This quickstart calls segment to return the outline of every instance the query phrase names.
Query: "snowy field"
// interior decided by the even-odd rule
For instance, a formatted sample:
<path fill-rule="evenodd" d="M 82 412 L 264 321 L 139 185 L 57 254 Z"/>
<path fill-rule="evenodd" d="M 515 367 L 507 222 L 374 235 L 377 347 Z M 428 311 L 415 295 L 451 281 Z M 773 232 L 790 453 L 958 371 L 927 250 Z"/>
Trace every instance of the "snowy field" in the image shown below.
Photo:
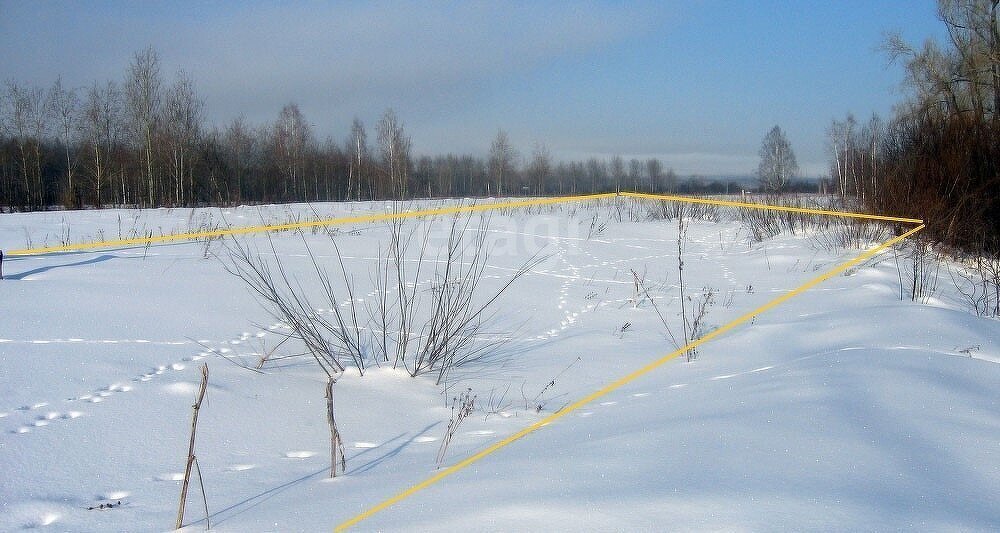
<path fill-rule="evenodd" d="M 362 376 L 351 368 L 336 386 L 336 419 L 346 445 L 346 474 L 330 480 L 324 372 L 295 341 L 280 344 L 287 330 L 226 267 L 230 260 L 226 241 L 189 242 L 4 259 L 0 296 L 0 531 L 40 528 L 75 531 L 169 530 L 173 527 L 187 451 L 192 405 L 204 363 L 210 367 L 209 387 L 200 415 L 197 449 L 213 531 L 325 531 L 434 474 L 454 395 L 471 388 L 477 409 L 457 428 L 443 464 L 451 465 L 672 350 L 683 329 L 679 302 L 677 220 L 647 220 L 648 204 L 625 200 L 498 211 L 470 217 L 467 233 L 484 232 L 490 257 L 483 277 L 484 295 L 500 286 L 531 256 L 542 260 L 501 295 L 487 333 L 508 340 L 484 363 L 459 368 L 437 386 L 433 375 L 411 378 L 403 368 L 371 364 Z M 357 530 L 465 531 L 706 530 L 999 530 L 1000 523 L 1000 322 L 971 316 L 944 273 L 936 294 L 922 304 L 900 299 L 900 275 L 893 253 L 887 252 L 700 347 L 694 361 L 676 360 L 358 524 Z M 780 234 L 757 243 L 741 223 L 724 216 L 717 220 L 690 220 L 683 253 L 688 312 L 712 293 L 702 321 L 705 331 L 718 327 L 859 254 L 860 249 L 831 246 L 836 227 Z M 0 248 L 7 249 L 382 212 L 393 208 L 384 202 L 201 209 L 56 212 L 0 215 Z M 390 242 L 387 222 L 237 238 L 269 261 L 277 259 L 308 294 L 318 294 L 309 250 L 342 286 L 338 250 L 359 307 L 372 306 L 378 261 Z M 405 222 L 437 257 L 447 241 L 449 217 Z M 185 520 L 193 532 L 206 527 L 200 487 L 193 483 Z M 418 279 L 418 293 L 435 290 L 432 266 Z M 259 373 L 238 366 L 255 364 L 263 353 L 272 354 Z M 331 303 L 316 301 L 317 313 L 329 315 Z M 637 294 L 634 271 L 647 289 Z M 406 257 L 416 265 L 416 245 Z"/>

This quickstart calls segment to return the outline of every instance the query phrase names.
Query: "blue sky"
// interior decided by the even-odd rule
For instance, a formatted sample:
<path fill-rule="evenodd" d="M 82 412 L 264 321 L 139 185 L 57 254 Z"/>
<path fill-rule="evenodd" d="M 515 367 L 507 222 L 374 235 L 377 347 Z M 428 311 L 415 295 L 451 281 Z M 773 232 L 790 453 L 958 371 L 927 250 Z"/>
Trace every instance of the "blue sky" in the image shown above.
<path fill-rule="evenodd" d="M 134 52 L 150 44 L 159 51 L 165 79 L 181 68 L 190 74 L 206 104 L 209 123 L 223 125 L 241 114 L 255 124 L 273 120 L 286 102 L 297 102 L 321 138 L 345 139 L 354 116 L 362 119 L 371 130 L 385 108 L 394 108 L 411 136 L 415 154 L 460 153 L 485 154 L 498 128 L 507 131 L 515 147 L 526 157 L 542 142 L 557 159 L 596 157 L 658 157 L 682 174 L 750 174 L 755 171 L 760 140 L 775 123 L 785 130 L 803 170 L 811 176 L 826 172 L 825 131 L 832 119 L 851 111 L 863 118 L 875 112 L 887 117 L 901 97 L 902 69 L 876 50 L 886 32 L 897 31 L 914 44 L 943 34 L 933 1 L 749 1 L 404 3 L 338 2 L 27 2 L 0 0 L 0 79 L 47 86 L 60 75 L 71 86 L 89 86 L 96 80 L 120 80 Z"/>

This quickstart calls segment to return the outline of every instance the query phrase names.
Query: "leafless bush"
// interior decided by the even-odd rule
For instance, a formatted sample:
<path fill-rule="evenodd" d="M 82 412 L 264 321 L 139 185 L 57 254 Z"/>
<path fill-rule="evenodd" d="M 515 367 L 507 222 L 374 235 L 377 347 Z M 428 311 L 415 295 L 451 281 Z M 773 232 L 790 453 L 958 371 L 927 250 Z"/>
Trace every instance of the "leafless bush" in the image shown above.
<path fill-rule="evenodd" d="M 291 277 L 278 257 L 273 241 L 268 234 L 268 241 L 275 260 L 272 264 L 264 260 L 257 250 L 235 239 L 228 242 L 229 262 L 225 264 L 228 271 L 242 279 L 252 291 L 260 297 L 265 308 L 277 319 L 288 325 L 292 329 L 289 334 L 303 343 L 307 351 L 330 378 L 338 377 L 346 369 L 345 358 L 363 374 L 367 363 L 367 346 L 363 345 L 362 332 L 350 282 L 344 285 L 350 302 L 346 311 L 341 307 L 340 300 L 329 275 L 318 263 L 315 256 L 303 237 L 303 243 L 309 255 L 315 275 L 321 285 L 325 299 L 333 313 L 332 320 L 320 314 L 297 279 Z M 339 264 L 343 278 L 349 280 L 342 259 Z"/>
<path fill-rule="evenodd" d="M 644 299 L 649 301 L 661 322 L 675 349 L 680 348 L 681 346 L 674 335 L 666 318 L 661 311 L 654 298 L 652 297 L 644 274 L 640 276 L 635 270 L 632 270 L 635 294 L 633 298 L 633 304 L 637 309 Z"/>
<path fill-rule="evenodd" d="M 884 242 L 890 238 L 891 232 L 891 227 L 881 222 L 863 219 L 847 218 L 829 225 L 815 235 L 816 242 L 823 248 L 830 250 L 849 248 L 850 249 L 866 249 L 874 244 Z"/>
<path fill-rule="evenodd" d="M 582 361 L 582 357 L 577 357 L 558 373 L 550 379 L 542 389 L 530 399 L 527 396 L 524 389 L 524 384 L 522 384 L 521 391 L 522 398 L 524 402 L 525 410 L 533 409 L 536 412 L 541 412 L 553 397 L 547 397 L 546 393 L 553 389 L 564 374 L 570 370 L 576 363 Z"/>
<path fill-rule="evenodd" d="M 691 323 L 691 334 L 690 341 L 694 341 L 700 339 L 707 331 L 707 326 L 705 320 L 708 310 L 715 302 L 715 297 L 718 291 L 710 287 L 704 287 L 699 296 L 695 299 L 688 298 L 692 306 Z M 692 350 L 695 354 L 697 350 Z"/>
<path fill-rule="evenodd" d="M 690 205 L 675 202 L 666 214 L 677 219 L 677 266 L 682 336 L 680 342 L 674 335 L 668 321 L 651 295 L 645 279 L 645 273 L 641 275 L 632 269 L 634 295 L 630 300 L 634 307 L 638 307 L 643 301 L 648 300 L 657 314 L 675 348 L 680 348 L 699 338 L 704 334 L 705 326 L 704 319 L 710 306 L 714 304 L 716 289 L 704 288 L 701 295 L 695 298 L 688 294 L 684 276 L 685 267 L 684 256 L 690 220 L 688 216 Z M 688 350 L 685 354 L 688 363 L 696 357 L 696 350 Z M 696 209 L 703 217 L 707 212 Z M 658 209 L 662 210 L 666 208 L 661 205 Z M 717 211 L 709 216 L 717 216 Z M 624 325 L 622 331 L 624 335 Z"/>
<path fill-rule="evenodd" d="M 740 219 L 744 226 L 750 233 L 754 241 L 759 242 L 772 238 L 781 233 L 782 228 L 781 223 L 781 219 L 776 212 L 761 209 L 741 207 L 739 209 Z"/>
<path fill-rule="evenodd" d="M 1000 254 L 980 254 L 962 261 L 954 272 L 949 270 L 952 280 L 959 292 L 978 316 L 1000 317 Z"/>
<path fill-rule="evenodd" d="M 647 213 L 647 220 L 658 220 L 671 221 L 677 218 L 679 211 L 683 209 L 684 204 L 676 201 L 658 200 L 648 202 Z"/>
<path fill-rule="evenodd" d="M 483 282 L 489 259 L 487 244 L 488 219 L 483 219 L 477 228 L 470 227 L 471 217 L 454 216 L 451 221 L 446 243 L 435 251 L 431 245 L 431 221 L 424 221 L 426 233 L 418 240 L 415 228 L 407 229 L 400 219 L 390 223 L 388 248 L 378 252 L 378 267 L 372 281 L 375 288 L 374 304 L 359 305 L 354 293 L 355 281 L 348 273 L 334 235 L 330 235 L 337 259 L 337 285 L 303 238 L 303 243 L 311 260 L 313 275 L 321 287 L 320 295 L 332 313 L 320 313 L 298 280 L 289 274 L 280 260 L 265 261 L 247 245 L 235 241 L 230 246 L 230 261 L 226 268 L 245 281 L 274 316 L 291 327 L 289 335 L 300 340 L 329 377 L 337 377 L 349 364 L 363 373 L 369 364 L 392 364 L 393 368 L 403 368 L 412 376 L 433 373 L 439 385 L 455 369 L 471 363 L 491 363 L 510 338 L 509 334 L 489 334 L 487 327 L 494 321 L 496 303 L 512 284 L 542 260 L 538 255 L 527 260 L 493 292 L 486 292 Z M 433 270 L 430 287 L 423 280 Z M 277 255 L 269 237 L 272 252 Z"/>
<path fill-rule="evenodd" d="M 905 277 L 909 291 L 911 301 L 925 303 L 936 291 L 942 259 L 940 255 L 929 242 L 919 236 L 908 243 L 906 256 L 908 260 L 908 266 Z"/>
<path fill-rule="evenodd" d="M 700 220 L 710 222 L 718 222 L 721 220 L 720 215 L 720 210 L 718 205 L 701 203 L 692 203 L 690 204 L 686 204 L 683 211 L 689 219 Z"/>
<path fill-rule="evenodd" d="M 481 406 L 481 410 L 485 413 L 484 420 L 488 420 L 489 416 L 502 413 L 511 407 L 511 403 L 507 398 L 510 389 L 510 385 L 507 385 L 501 393 L 495 388 L 491 389 L 489 396 L 485 405 Z"/>
<path fill-rule="evenodd" d="M 623 212 L 619 221 L 627 220 L 630 222 L 643 222 L 649 220 L 649 211 L 648 200 L 637 199 L 633 197 L 620 196 L 616 198 L 617 204 Z"/>
<path fill-rule="evenodd" d="M 473 412 L 475 405 L 476 395 L 472 394 L 472 389 L 469 388 L 458 396 L 452 399 L 451 414 L 446 430 L 445 436 L 442 440 L 437 454 L 436 461 L 439 469 L 442 464 L 448 447 L 452 439 L 460 424 Z"/>
<path fill-rule="evenodd" d="M 446 246 L 435 258 L 434 286 L 430 289 L 430 298 L 422 319 L 417 344 L 410 357 L 403 356 L 402 361 L 412 376 L 428 373 L 436 373 L 438 385 L 444 381 L 452 370 L 468 364 L 489 362 L 501 346 L 510 341 L 510 335 L 488 334 L 487 328 L 495 316 L 495 306 L 499 299 L 513 284 L 542 260 L 537 255 L 528 259 L 504 282 L 496 289 L 480 299 L 484 274 L 490 258 L 486 240 L 489 220 L 484 218 L 478 228 L 470 230 L 468 217 L 463 224 L 456 216 L 452 220 Z M 414 298 L 398 302 L 399 307 L 412 306 L 415 311 L 401 312 L 401 316 L 409 315 L 411 325 L 420 303 Z M 471 231 L 473 238 L 466 238 Z M 427 252 L 421 251 L 421 259 Z"/>
<path fill-rule="evenodd" d="M 683 344 L 686 346 L 689 342 L 689 331 L 691 327 L 686 309 L 685 298 L 685 294 L 686 288 L 683 276 L 684 268 L 684 262 L 683 258 L 687 237 L 687 232 L 689 228 L 689 221 L 685 220 L 685 215 L 683 207 L 679 212 L 677 217 L 678 223 L 677 250 L 678 254 L 677 258 L 678 272 L 678 284 L 680 295 L 680 299 L 683 335 Z M 686 359 L 689 363 L 695 356 L 693 350 L 686 351 Z"/>
<path fill-rule="evenodd" d="M 782 195 L 768 195 L 756 198 L 744 198 L 767 205 L 793 209 L 787 210 L 744 207 L 738 207 L 731 211 L 733 220 L 739 221 L 750 234 L 755 242 L 759 242 L 772 238 L 782 233 L 798 234 L 810 230 L 825 230 L 831 225 L 833 218 L 827 215 L 820 215 L 802 212 L 794 209 L 814 209 L 826 207 L 815 202 L 804 201 L 801 197 Z"/>
<path fill-rule="evenodd" d="M 592 218 L 588 229 L 587 238 L 588 241 L 594 237 L 602 235 L 607 228 L 607 223 L 600 220 L 599 214 L 595 214 Z M 620 215 L 617 222 L 621 222 Z"/>

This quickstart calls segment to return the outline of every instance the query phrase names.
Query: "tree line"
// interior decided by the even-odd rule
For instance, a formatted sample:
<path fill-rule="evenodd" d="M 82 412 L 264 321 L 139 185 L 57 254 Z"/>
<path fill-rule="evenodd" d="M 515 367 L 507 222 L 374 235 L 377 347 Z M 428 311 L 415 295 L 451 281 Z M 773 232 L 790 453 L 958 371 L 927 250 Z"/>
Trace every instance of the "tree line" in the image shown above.
<path fill-rule="evenodd" d="M 883 46 L 891 61 L 900 61 L 905 67 L 908 95 L 888 121 L 876 115 L 860 122 L 850 113 L 842 120 L 833 120 L 828 132 L 831 165 L 830 176 L 837 192 L 871 211 L 920 217 L 927 221 L 927 236 L 964 253 L 995 255 L 1000 254 L 1000 33 L 997 16 L 998 0 L 938 0 L 938 16 L 947 29 L 948 41 L 942 44 L 929 39 L 920 47 L 909 44 L 897 35 L 889 36 Z"/>
<path fill-rule="evenodd" d="M 503 130 L 497 132 L 486 158 L 469 155 L 414 156 L 403 122 L 392 109 L 386 111 L 370 134 L 362 120 L 354 119 L 346 140 L 320 140 L 296 103 L 284 105 L 273 122 L 256 126 L 239 117 L 221 127 L 206 125 L 205 106 L 190 75 L 180 70 L 171 80 L 162 75 L 160 60 L 154 48 L 137 51 L 120 81 L 97 82 L 86 88 L 67 88 L 60 79 L 47 89 L 7 81 L 0 96 L 0 208 L 9 211 L 68 207 L 229 205 L 243 203 L 501 195 L 558 195 L 627 190 L 662 192 L 737 192 L 739 183 L 705 179 L 682 180 L 658 159 L 593 158 L 583 161 L 555 161 L 543 144 L 536 144 L 529 154 L 518 153 Z"/>

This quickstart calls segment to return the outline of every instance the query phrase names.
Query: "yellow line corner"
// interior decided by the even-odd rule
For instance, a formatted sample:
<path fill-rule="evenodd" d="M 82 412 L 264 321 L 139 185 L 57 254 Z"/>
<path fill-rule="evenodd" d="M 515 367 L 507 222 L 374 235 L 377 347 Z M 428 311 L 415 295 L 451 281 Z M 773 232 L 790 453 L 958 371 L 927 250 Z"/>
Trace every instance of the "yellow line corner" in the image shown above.
<path fill-rule="evenodd" d="M 702 337 L 612 382 L 550 415 L 497 442 L 483 450 L 447 468 L 387 499 L 367 510 L 343 522 L 336 527 L 334 531 L 343 531 L 422 490 L 533 432 L 643 376 L 692 349 L 702 345 L 765 312 L 776 307 L 811 288 L 873 257 L 882 251 L 923 230 L 925 226 L 921 225 L 876 246 L 816 277 L 787 293 L 780 295 L 761 306 L 710 332 Z"/>

